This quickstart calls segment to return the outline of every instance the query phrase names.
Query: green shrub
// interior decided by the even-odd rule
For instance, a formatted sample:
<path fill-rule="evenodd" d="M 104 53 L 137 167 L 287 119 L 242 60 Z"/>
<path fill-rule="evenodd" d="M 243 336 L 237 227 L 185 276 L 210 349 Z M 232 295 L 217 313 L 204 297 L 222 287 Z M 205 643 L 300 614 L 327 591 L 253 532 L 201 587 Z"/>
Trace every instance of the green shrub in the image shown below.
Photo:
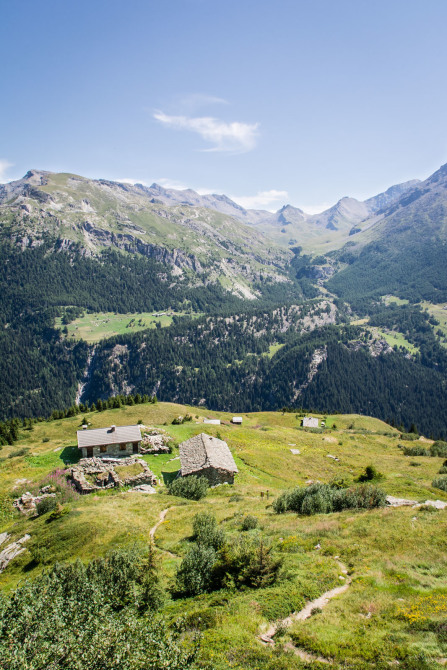
<path fill-rule="evenodd" d="M 431 456 L 442 457 L 446 458 L 447 456 L 447 442 L 446 442 L 439 440 L 433 443 L 430 447 L 430 452 Z"/>
<path fill-rule="evenodd" d="M 370 481 L 383 479 L 384 475 L 376 469 L 374 465 L 369 465 L 365 467 L 365 472 L 361 474 L 358 478 L 358 482 L 366 482 Z"/>
<path fill-rule="evenodd" d="M 193 596 L 211 590 L 212 582 L 212 573 L 216 560 L 216 553 L 213 548 L 202 545 L 195 544 L 189 551 L 183 560 L 177 572 L 177 584 L 181 592 L 185 595 Z"/>
<path fill-rule="evenodd" d="M 419 439 L 419 435 L 414 433 L 401 433 L 401 439 L 408 441 L 412 441 L 417 440 Z"/>
<path fill-rule="evenodd" d="M 443 465 L 438 472 L 440 474 L 447 474 L 447 466 Z"/>
<path fill-rule="evenodd" d="M 193 517 L 193 537 L 197 543 L 206 547 L 210 547 L 216 550 L 220 549 L 223 545 L 225 540 L 225 534 L 223 530 L 218 528 L 217 520 L 214 515 L 206 512 L 200 512 Z"/>
<path fill-rule="evenodd" d="M 447 492 L 447 476 L 442 476 L 444 477 L 439 477 L 433 480 L 432 485 L 432 487 L 439 489 L 443 491 Z"/>
<path fill-rule="evenodd" d="M 55 498 L 51 497 L 44 497 L 36 506 L 37 515 L 41 516 L 53 510 L 57 507 L 57 502 Z"/>
<path fill-rule="evenodd" d="M 247 531 L 255 529 L 259 526 L 259 521 L 256 517 L 249 515 L 248 515 L 243 518 L 241 525 L 241 530 L 243 531 Z"/>
<path fill-rule="evenodd" d="M 63 506 L 58 503 L 56 503 L 56 505 L 49 515 L 47 519 L 47 522 L 51 522 L 58 519 L 67 514 L 68 514 L 69 510 L 68 506 Z"/>
<path fill-rule="evenodd" d="M 430 452 L 426 449 L 424 447 L 420 446 L 411 447 L 403 446 L 403 452 L 405 456 L 430 456 Z"/>
<path fill-rule="evenodd" d="M 273 508 L 276 513 L 283 513 L 287 511 L 294 511 L 300 514 L 310 515 L 358 508 L 367 509 L 385 505 L 386 496 L 385 492 L 377 486 L 370 484 L 364 484 L 360 486 L 341 489 L 325 484 L 314 484 L 307 487 L 299 487 L 285 492 L 274 501 Z"/>
<path fill-rule="evenodd" d="M 273 555 L 272 547 L 267 545 L 263 539 L 250 537 L 245 535 L 225 544 L 218 554 L 217 561 L 213 569 L 213 586 L 218 589 L 223 587 L 238 588 L 242 587 L 263 588 L 274 584 L 277 580 L 282 563 L 282 558 L 278 558 Z"/>
<path fill-rule="evenodd" d="M 191 475 L 186 477 L 179 477 L 169 484 L 168 488 L 169 494 L 194 500 L 199 500 L 206 496 L 209 485 L 208 480 L 204 477 L 198 477 L 194 475 Z"/>
<path fill-rule="evenodd" d="M 24 456 L 31 450 L 27 447 L 21 447 L 23 448 L 16 449 L 10 452 L 8 456 L 8 458 L 12 458 L 17 457 Z"/>
<path fill-rule="evenodd" d="M 46 443 L 50 441 L 50 438 L 48 437 L 44 437 L 42 440 L 43 443 Z"/>

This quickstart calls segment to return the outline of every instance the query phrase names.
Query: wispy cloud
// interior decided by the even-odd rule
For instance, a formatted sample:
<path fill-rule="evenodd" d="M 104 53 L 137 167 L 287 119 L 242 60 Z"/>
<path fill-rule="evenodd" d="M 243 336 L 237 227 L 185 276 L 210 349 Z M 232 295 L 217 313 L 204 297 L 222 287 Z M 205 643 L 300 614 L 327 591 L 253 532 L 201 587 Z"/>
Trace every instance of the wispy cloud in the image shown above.
<path fill-rule="evenodd" d="M 212 152 L 221 152 L 244 153 L 252 150 L 256 146 L 259 124 L 250 124 L 239 122 L 227 122 L 211 117 L 193 117 L 168 115 L 161 111 L 157 111 L 153 115 L 155 119 L 167 127 L 179 130 L 186 130 L 196 133 L 206 141 L 211 143 L 213 146 L 203 151 Z"/>
<path fill-rule="evenodd" d="M 284 205 L 288 198 L 288 192 L 279 190 L 272 189 L 267 191 L 262 191 L 253 196 L 230 196 L 232 200 L 233 200 L 246 209 L 265 209 L 270 210 L 273 208 Z"/>
<path fill-rule="evenodd" d="M 5 159 L 0 159 L 0 183 L 3 182 L 8 181 L 7 177 L 6 179 L 6 174 L 9 168 L 13 166 L 13 163 L 11 163 Z"/>
<path fill-rule="evenodd" d="M 229 102 L 223 98 L 216 96 L 198 93 L 193 93 L 180 98 L 178 104 L 181 110 L 185 112 L 192 113 L 203 107 L 214 105 L 228 105 Z"/>

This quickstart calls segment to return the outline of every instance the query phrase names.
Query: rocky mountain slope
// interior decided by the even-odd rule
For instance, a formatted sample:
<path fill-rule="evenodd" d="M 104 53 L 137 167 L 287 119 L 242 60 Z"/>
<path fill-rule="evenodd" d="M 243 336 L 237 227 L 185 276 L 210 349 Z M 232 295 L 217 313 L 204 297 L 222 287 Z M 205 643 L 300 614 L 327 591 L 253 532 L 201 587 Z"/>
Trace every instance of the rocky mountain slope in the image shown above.
<path fill-rule="evenodd" d="M 144 187 L 101 180 L 92 180 L 70 174 L 57 174 L 33 170 L 27 173 L 23 179 L 0 186 L 0 238 L 23 248 L 38 246 L 45 239 L 59 239 L 63 248 L 69 249 L 78 246 L 85 254 L 93 257 L 108 248 L 114 248 L 126 253 L 139 254 L 169 265 L 174 274 L 200 283 L 219 282 L 226 288 L 245 298 L 254 298 L 253 284 L 263 278 L 269 278 L 273 283 L 286 281 L 286 265 L 291 255 L 268 240 L 259 232 L 224 213 L 199 205 L 193 206 L 172 202 L 167 206 Z"/>

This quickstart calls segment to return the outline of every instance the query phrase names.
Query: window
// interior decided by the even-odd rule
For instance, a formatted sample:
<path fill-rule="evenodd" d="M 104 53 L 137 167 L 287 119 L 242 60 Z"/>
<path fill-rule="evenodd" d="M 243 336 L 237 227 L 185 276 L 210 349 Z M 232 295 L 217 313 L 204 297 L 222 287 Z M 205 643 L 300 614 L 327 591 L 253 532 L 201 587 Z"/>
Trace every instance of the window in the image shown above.
<path fill-rule="evenodd" d="M 107 445 L 101 445 L 100 448 L 100 453 L 107 453 Z"/>
<path fill-rule="evenodd" d="M 120 451 L 125 451 L 126 449 L 126 444 L 124 443 L 125 444 L 120 444 L 119 447 Z"/>

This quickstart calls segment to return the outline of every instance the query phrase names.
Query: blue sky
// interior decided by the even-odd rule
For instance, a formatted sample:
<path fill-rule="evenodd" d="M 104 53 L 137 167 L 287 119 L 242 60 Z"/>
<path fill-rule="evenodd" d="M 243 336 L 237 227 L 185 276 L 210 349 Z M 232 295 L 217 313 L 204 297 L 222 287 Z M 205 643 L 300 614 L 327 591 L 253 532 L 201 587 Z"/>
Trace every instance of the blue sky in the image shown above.
<path fill-rule="evenodd" d="M 446 109 L 447 7 L 445 0 L 349 0 L 127 0 L 22 0 L 18 2 L 2 0 L 0 36 L 2 102 L 0 106 L 0 182 L 20 177 L 30 168 L 72 172 L 91 177 L 161 184 L 229 194 L 243 205 L 275 209 L 288 202 L 314 213 L 347 195 L 365 199 L 395 183 L 416 177 L 424 178 L 447 161 Z"/>

